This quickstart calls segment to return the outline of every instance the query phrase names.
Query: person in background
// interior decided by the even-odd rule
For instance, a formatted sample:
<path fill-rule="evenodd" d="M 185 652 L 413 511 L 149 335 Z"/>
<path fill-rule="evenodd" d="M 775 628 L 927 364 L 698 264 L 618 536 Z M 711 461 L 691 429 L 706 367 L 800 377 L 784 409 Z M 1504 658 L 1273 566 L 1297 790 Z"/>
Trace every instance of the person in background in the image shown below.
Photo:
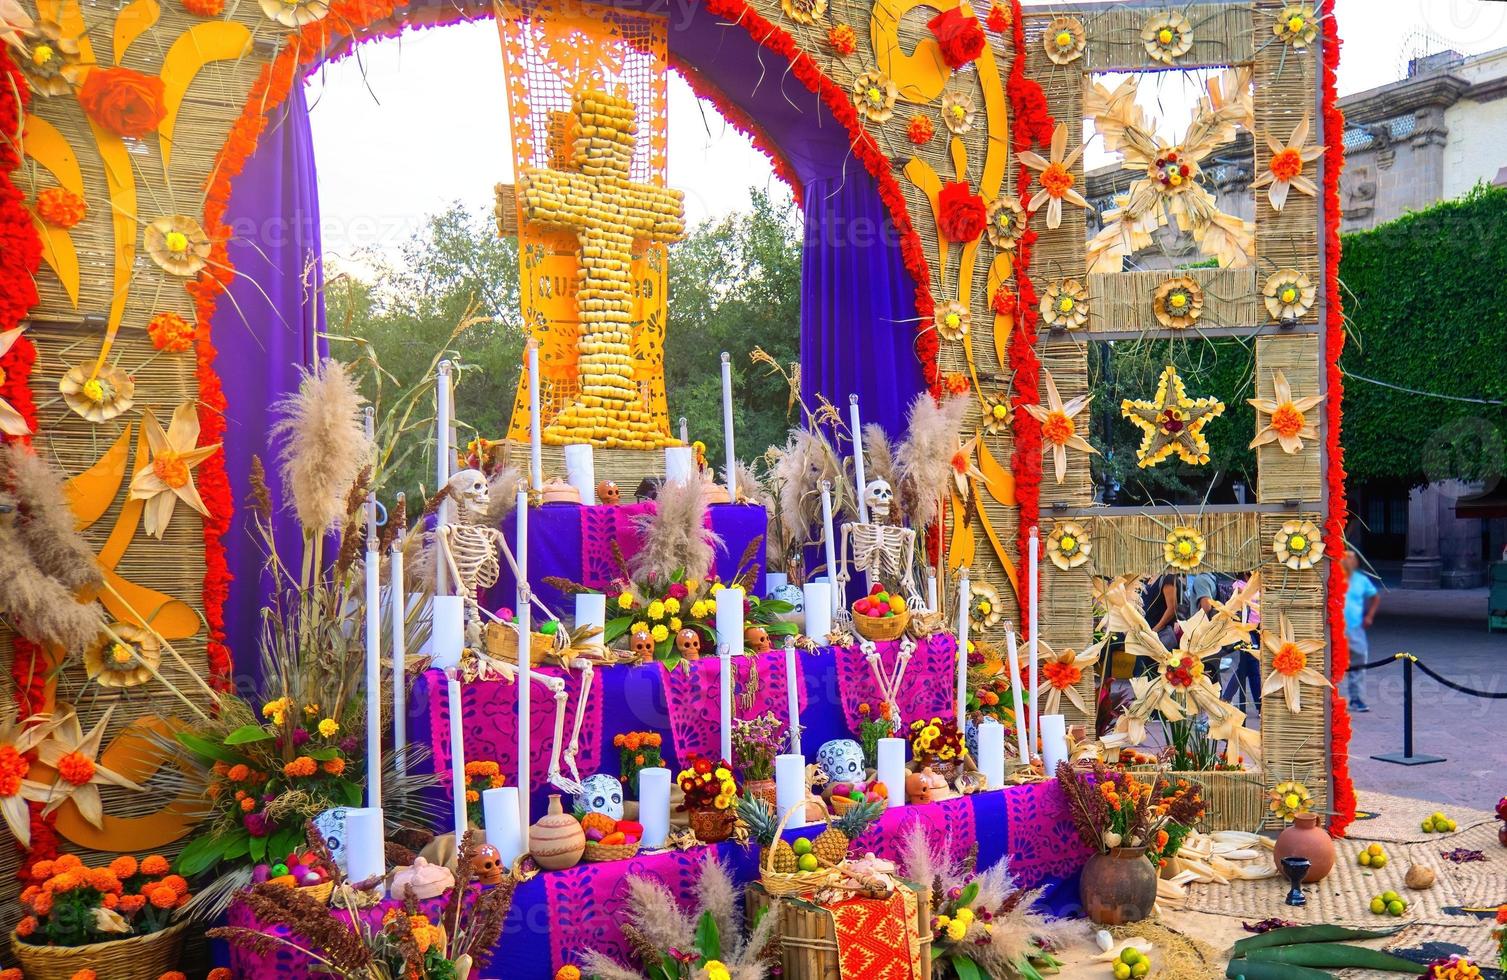
<path fill-rule="evenodd" d="M 1237 695 L 1243 690 L 1245 699 L 1242 704 L 1251 704 L 1258 715 L 1261 707 L 1261 686 L 1259 648 L 1259 633 L 1255 633 L 1251 641 L 1242 641 L 1231 651 L 1236 665 L 1230 678 L 1223 685 L 1223 695 L 1226 701 L 1235 704 Z M 1241 622 L 1259 627 L 1260 620 L 1259 608 L 1255 602 L 1242 609 L 1239 618 Z M 1246 588 L 1249 580 L 1249 574 L 1235 580 L 1232 585 L 1232 591 L 1237 592 Z M 1260 595 L 1258 591 L 1252 598 L 1259 602 Z"/>
<path fill-rule="evenodd" d="M 1182 601 L 1180 611 L 1180 617 L 1186 620 L 1201 610 L 1207 615 L 1213 615 L 1213 601 L 1216 596 L 1218 581 L 1214 574 L 1205 572 L 1189 573 L 1184 577 Z"/>
<path fill-rule="evenodd" d="M 1363 684 L 1360 673 L 1354 668 L 1370 659 L 1367 632 L 1372 625 L 1380 599 L 1379 592 L 1371 576 L 1359 570 L 1358 554 L 1351 549 L 1345 553 L 1343 564 L 1349 575 L 1345 606 L 1346 634 L 1349 647 L 1349 667 L 1343 679 L 1343 693 L 1352 712 L 1363 713 L 1370 710 L 1363 698 Z"/>
<path fill-rule="evenodd" d="M 1169 649 L 1176 645 L 1176 620 L 1178 609 L 1178 577 L 1176 573 L 1167 572 L 1143 586 L 1142 597 L 1145 618 L 1151 629 Z"/>

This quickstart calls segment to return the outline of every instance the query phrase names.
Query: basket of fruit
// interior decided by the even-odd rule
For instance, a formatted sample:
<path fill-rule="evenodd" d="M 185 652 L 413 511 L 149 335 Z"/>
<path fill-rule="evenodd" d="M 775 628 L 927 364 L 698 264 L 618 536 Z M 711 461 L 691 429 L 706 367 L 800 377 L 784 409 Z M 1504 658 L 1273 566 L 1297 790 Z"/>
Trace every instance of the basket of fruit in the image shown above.
<path fill-rule="evenodd" d="M 847 858 L 850 846 L 888 807 L 884 800 L 856 803 L 840 815 L 830 815 L 826 827 L 814 837 L 801 836 L 787 842 L 783 837 L 788 822 L 797 811 L 804 811 L 805 802 L 792 807 L 776 822 L 774 810 L 752 795 L 746 795 L 739 802 L 739 814 L 748 825 L 751 837 L 761 844 L 760 882 L 769 894 L 776 897 L 806 893 L 825 887 L 842 887 L 849 880 L 840 867 Z"/>
<path fill-rule="evenodd" d="M 860 599 L 852 605 L 852 612 L 855 629 L 860 636 L 872 642 L 895 640 L 903 635 L 909 623 L 910 615 L 905 598 L 885 591 L 882 585 L 875 584 L 872 588 L 870 595 Z"/>
<path fill-rule="evenodd" d="M 487 655 L 493 659 L 509 663 L 517 663 L 519 630 L 509 623 L 487 622 L 485 629 L 485 643 Z M 554 621 L 547 621 L 530 634 L 530 661 L 532 666 L 543 666 L 548 664 L 555 650 L 560 624 Z"/>
<path fill-rule="evenodd" d="M 840 816 L 859 804 L 867 802 L 888 801 L 888 790 L 882 782 L 871 781 L 869 782 L 837 782 L 826 793 L 825 800 L 832 813 Z"/>
<path fill-rule="evenodd" d="M 634 857 L 638 853 L 643 832 L 641 825 L 637 822 L 615 819 L 610 815 L 598 812 L 585 812 L 580 817 L 586 840 L 582 860 L 586 862 L 598 862 L 623 860 Z"/>

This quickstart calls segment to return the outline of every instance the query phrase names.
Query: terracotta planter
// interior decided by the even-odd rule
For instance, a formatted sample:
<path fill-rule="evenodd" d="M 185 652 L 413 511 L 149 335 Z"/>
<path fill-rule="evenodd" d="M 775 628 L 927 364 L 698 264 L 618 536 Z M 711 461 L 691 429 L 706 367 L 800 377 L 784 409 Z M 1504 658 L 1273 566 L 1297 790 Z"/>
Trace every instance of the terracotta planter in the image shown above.
<path fill-rule="evenodd" d="M 1080 881 L 1080 899 L 1088 916 L 1096 923 L 1107 925 L 1120 925 L 1144 920 L 1151 912 L 1157 898 L 1157 873 L 1146 856 L 1144 847 L 1124 847 L 1092 855 L 1082 870 Z"/>
<path fill-rule="evenodd" d="M 1325 878 L 1333 868 L 1336 860 L 1336 851 L 1334 843 L 1327 831 L 1318 825 L 1319 815 L 1314 813 L 1300 813 L 1295 815 L 1292 824 L 1281 832 L 1274 845 L 1274 858 L 1279 867 L 1285 857 L 1300 857 L 1310 860 L 1310 870 L 1303 879 L 1303 884 L 1313 884 Z"/>
<path fill-rule="evenodd" d="M 551 794 L 548 813 L 537 821 L 529 830 L 529 847 L 531 855 L 540 868 L 547 870 L 562 870 L 575 866 L 580 860 L 584 852 L 586 840 L 582 826 L 573 816 L 564 812 L 559 794 Z"/>
<path fill-rule="evenodd" d="M 732 810 L 698 809 L 688 811 L 688 822 L 697 839 L 707 844 L 713 844 L 726 840 L 732 835 L 735 825 L 735 816 Z"/>
<path fill-rule="evenodd" d="M 743 787 L 757 798 L 766 802 L 772 811 L 778 813 L 777 806 L 776 784 L 773 779 L 747 781 Z"/>

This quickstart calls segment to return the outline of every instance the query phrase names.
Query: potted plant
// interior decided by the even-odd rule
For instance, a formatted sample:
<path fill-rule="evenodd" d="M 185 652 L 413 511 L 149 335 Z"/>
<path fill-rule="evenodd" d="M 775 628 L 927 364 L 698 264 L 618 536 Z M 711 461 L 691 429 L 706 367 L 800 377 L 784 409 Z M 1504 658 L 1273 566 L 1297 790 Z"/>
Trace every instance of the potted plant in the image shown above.
<path fill-rule="evenodd" d="M 643 769 L 662 767 L 664 761 L 661 754 L 662 736 L 658 732 L 646 731 L 635 731 L 614 735 L 613 744 L 619 751 L 620 758 L 619 777 L 624 786 L 627 798 L 637 798 L 639 791 L 639 774 Z"/>
<path fill-rule="evenodd" d="M 687 768 L 678 773 L 677 782 L 684 795 L 681 807 L 687 814 L 690 827 L 698 839 L 709 844 L 725 840 L 733 833 L 738 790 L 730 764 L 725 760 L 714 761 L 704 756 L 692 753 Z"/>
<path fill-rule="evenodd" d="M 468 825 L 480 828 L 484 823 L 482 795 L 485 790 L 503 787 L 506 780 L 497 762 L 489 760 L 474 760 L 466 762 L 464 770 L 466 787 L 466 804 Z"/>
<path fill-rule="evenodd" d="M 746 788 L 756 796 L 767 801 L 774 807 L 776 801 L 776 788 L 774 774 L 775 759 L 786 743 L 781 723 L 772 711 L 757 718 L 734 720 L 731 739 L 734 760 Z"/>
<path fill-rule="evenodd" d="M 910 724 L 910 748 L 917 769 L 930 768 L 943 776 L 950 785 L 959 773 L 968 754 L 963 736 L 956 725 L 937 716 L 927 721 L 920 718 Z"/>

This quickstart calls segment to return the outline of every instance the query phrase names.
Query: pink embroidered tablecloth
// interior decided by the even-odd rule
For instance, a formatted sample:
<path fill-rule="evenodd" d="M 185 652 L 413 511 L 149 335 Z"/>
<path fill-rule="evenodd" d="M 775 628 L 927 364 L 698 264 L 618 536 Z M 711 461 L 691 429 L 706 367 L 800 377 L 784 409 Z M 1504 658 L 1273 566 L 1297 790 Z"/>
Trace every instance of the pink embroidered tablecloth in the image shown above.
<path fill-rule="evenodd" d="M 712 757 L 719 752 L 720 732 L 720 662 L 717 656 L 705 656 L 694 663 L 671 670 L 660 666 L 667 703 L 674 758 L 684 760 L 693 752 Z M 734 717 L 751 719 L 772 711 L 783 722 L 788 714 L 788 687 L 783 650 L 755 656 L 733 657 L 734 690 L 745 692 L 756 678 L 757 686 L 751 706 L 745 707 L 735 698 Z M 804 680 L 803 657 L 796 656 L 796 680 L 799 707 L 804 712 L 807 702 Z"/>
<path fill-rule="evenodd" d="M 914 719 L 938 717 L 951 720 L 955 715 L 956 639 L 947 634 L 937 634 L 917 643 L 897 692 L 897 702 L 902 723 L 907 724 Z M 860 722 L 859 705 L 865 703 L 877 706 L 883 699 L 882 689 L 860 647 L 855 646 L 836 649 L 838 680 L 845 720 L 849 729 L 856 732 Z M 900 654 L 899 640 L 876 643 L 883 678 L 892 676 Z"/>

